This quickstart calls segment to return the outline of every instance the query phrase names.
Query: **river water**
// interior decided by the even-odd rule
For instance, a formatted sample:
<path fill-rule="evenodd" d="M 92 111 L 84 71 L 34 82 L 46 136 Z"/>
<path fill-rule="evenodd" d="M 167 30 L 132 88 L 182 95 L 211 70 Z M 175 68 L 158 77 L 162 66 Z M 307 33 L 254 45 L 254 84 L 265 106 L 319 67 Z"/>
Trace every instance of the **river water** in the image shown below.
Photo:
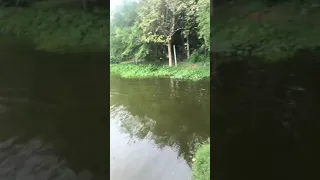
<path fill-rule="evenodd" d="M 125 180 L 129 179 L 150 180 L 166 180 L 170 179 L 185 180 L 192 180 L 192 175 L 191 166 L 193 153 L 195 144 L 207 140 L 210 135 L 210 98 L 209 81 L 192 82 L 169 79 L 154 78 L 146 79 L 125 79 L 117 77 L 111 77 L 110 84 L 110 114 L 111 118 L 110 122 L 111 130 L 110 154 L 111 180 Z"/>
<path fill-rule="evenodd" d="M 211 104 L 212 132 L 211 142 L 215 153 L 212 154 L 215 165 L 211 172 L 215 179 L 223 180 L 236 179 L 318 179 L 318 163 L 320 159 L 319 151 L 320 125 L 319 119 L 320 115 L 320 78 L 320 51 L 307 51 L 297 53 L 293 58 L 272 62 L 262 63 L 257 59 L 249 59 L 241 61 L 234 61 L 220 65 L 218 71 L 219 84 L 210 83 L 215 87 L 211 93 L 212 100 Z"/>
<path fill-rule="evenodd" d="M 109 103 L 107 79 L 108 75 L 107 64 L 103 55 L 94 54 L 58 54 L 39 52 L 34 51 L 32 45 L 17 43 L 10 41 L 1 41 L 0 46 L 0 180 L 13 180 L 20 179 L 27 180 L 36 179 L 43 180 L 52 179 L 56 180 L 73 179 L 87 180 L 91 179 L 104 180 L 109 178 L 108 171 L 109 165 L 109 147 L 107 143 L 109 138 L 108 123 L 109 114 L 107 107 Z"/>
<path fill-rule="evenodd" d="M 58 180 L 101 180 L 166 180 L 170 179 L 187 180 L 192 178 L 191 164 L 195 144 L 209 138 L 210 130 L 209 81 L 190 82 L 167 79 L 124 79 L 116 77 L 110 77 L 110 95 L 108 84 L 109 72 L 105 55 L 85 53 L 77 54 L 58 54 L 35 51 L 32 45 L 14 41 L 2 39 L 0 45 L 0 179 L 11 180 L 21 179 Z M 107 173 L 111 167 L 111 179 Z M 110 113 L 106 108 L 110 102 Z"/>

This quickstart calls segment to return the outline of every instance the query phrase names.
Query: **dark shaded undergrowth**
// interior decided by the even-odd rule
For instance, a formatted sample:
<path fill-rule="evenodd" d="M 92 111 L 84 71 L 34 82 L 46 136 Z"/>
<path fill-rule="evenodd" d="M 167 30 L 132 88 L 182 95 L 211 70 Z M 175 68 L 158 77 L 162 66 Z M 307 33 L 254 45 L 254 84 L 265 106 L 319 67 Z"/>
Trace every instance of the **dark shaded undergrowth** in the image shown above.
<path fill-rule="evenodd" d="M 270 7 L 258 1 L 239 1 L 232 5 L 224 5 L 215 8 L 215 26 L 213 26 L 214 52 L 228 56 L 256 56 L 265 58 L 271 60 L 279 59 L 293 55 L 298 49 L 312 49 L 320 45 L 320 38 L 319 34 L 320 28 L 318 21 L 320 17 L 320 8 L 312 3 L 301 4 L 297 2 L 292 1 L 280 3 Z"/>
<path fill-rule="evenodd" d="M 109 26 L 108 28 L 109 19 L 105 12 L 96 13 L 73 10 L 61 9 L 47 9 L 25 8 L 0 8 L 0 31 L 1 35 L 9 35 L 23 38 L 27 38 L 33 41 L 40 50 L 61 52 L 66 51 L 70 52 L 71 51 L 105 51 L 108 47 Z"/>

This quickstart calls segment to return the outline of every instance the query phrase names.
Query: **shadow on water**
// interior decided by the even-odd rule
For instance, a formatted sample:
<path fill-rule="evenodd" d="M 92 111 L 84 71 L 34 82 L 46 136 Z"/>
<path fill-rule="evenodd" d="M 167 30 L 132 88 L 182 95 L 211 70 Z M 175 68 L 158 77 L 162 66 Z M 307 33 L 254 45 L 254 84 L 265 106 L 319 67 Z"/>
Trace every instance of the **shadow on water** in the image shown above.
<path fill-rule="evenodd" d="M 107 66 L 104 55 L 86 53 L 78 54 L 59 54 L 39 52 L 34 51 L 32 46 L 22 44 L 6 43 L 2 41 L 0 51 L 0 179 L 12 180 L 17 179 L 79 179 L 83 180 L 96 179 L 108 179 L 108 148 L 107 142 L 108 113 L 106 109 L 108 102 Z"/>
<path fill-rule="evenodd" d="M 221 84 L 211 93 L 213 100 L 211 115 L 214 120 L 212 127 L 212 142 L 216 153 L 212 154 L 216 165 L 212 172 L 217 179 L 307 179 L 313 179 L 319 158 L 320 118 L 320 93 L 320 51 L 299 52 L 296 56 L 289 59 L 271 63 L 260 63 L 255 59 L 243 61 L 235 61 L 220 65 L 219 70 L 219 79 Z"/>
<path fill-rule="evenodd" d="M 110 104 L 111 126 L 111 177 L 118 177 L 116 179 L 148 179 L 158 180 L 171 179 L 191 179 L 192 173 L 190 168 L 195 144 L 206 140 L 210 135 L 209 81 L 192 82 L 158 78 L 152 79 L 124 79 L 117 77 L 111 77 L 111 100 Z M 125 173 L 121 173 L 118 169 L 124 169 Z"/>

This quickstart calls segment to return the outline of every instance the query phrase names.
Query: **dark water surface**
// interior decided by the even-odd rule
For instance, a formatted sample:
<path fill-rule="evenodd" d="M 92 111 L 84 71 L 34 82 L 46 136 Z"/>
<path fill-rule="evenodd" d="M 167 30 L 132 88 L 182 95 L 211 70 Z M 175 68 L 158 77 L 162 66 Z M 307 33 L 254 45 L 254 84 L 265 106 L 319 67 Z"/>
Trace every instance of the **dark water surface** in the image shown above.
<path fill-rule="evenodd" d="M 111 77 L 110 107 L 111 145 L 110 163 L 111 169 L 111 180 L 191 180 L 192 176 L 191 167 L 193 151 L 196 143 L 206 140 L 210 135 L 210 96 L 209 81 L 191 82 L 168 79 L 124 79 L 117 77 Z"/>
<path fill-rule="evenodd" d="M 264 179 L 268 180 L 275 179 L 319 179 L 318 171 L 320 156 L 320 65 L 320 53 L 314 52 L 300 53 L 290 59 L 277 62 L 261 63 L 256 59 L 244 61 L 235 61 L 221 65 L 218 70 L 219 85 L 215 84 L 215 90 L 211 93 L 212 99 L 211 107 L 212 127 L 212 136 L 211 141 L 214 148 L 213 159 L 215 165 L 212 170 L 212 174 L 216 180 L 242 179 L 246 180 L 253 179 Z"/>
<path fill-rule="evenodd" d="M 108 131 L 108 113 L 107 108 L 108 102 L 107 65 L 104 56 L 89 54 L 81 54 L 73 55 L 69 54 L 61 55 L 51 53 L 35 52 L 32 46 L 21 44 L 16 44 L 12 41 L 0 42 L 0 180 L 15 180 L 19 179 L 26 180 L 66 179 L 70 180 L 109 179 L 107 172 L 109 168 L 108 164 L 109 148 L 107 144 L 109 136 Z"/>

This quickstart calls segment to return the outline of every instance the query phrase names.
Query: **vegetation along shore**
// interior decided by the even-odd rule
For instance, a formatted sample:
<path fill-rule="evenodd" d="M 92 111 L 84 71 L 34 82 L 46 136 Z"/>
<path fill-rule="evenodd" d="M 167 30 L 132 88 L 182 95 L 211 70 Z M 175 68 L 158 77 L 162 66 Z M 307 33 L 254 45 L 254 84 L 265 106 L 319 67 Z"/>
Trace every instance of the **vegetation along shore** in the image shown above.
<path fill-rule="evenodd" d="M 138 2 L 127 0 L 111 11 L 110 30 L 110 69 L 112 74 L 116 74 L 125 77 L 135 78 L 150 77 L 166 77 L 197 80 L 210 77 L 210 61 L 209 54 L 210 32 L 210 1 L 206 0 L 192 1 L 185 1 L 179 0 L 171 1 L 143 0 Z"/>
<path fill-rule="evenodd" d="M 5 36 L 13 36 L 18 38 L 31 40 L 39 50 L 43 50 L 53 52 L 69 52 L 92 51 L 107 51 L 109 42 L 107 38 L 109 35 L 109 11 L 99 6 L 99 10 L 92 5 L 92 9 L 84 9 L 78 1 L 52 1 L 31 1 L 28 5 L 10 6 L 3 3 L 3 1 L 0 7 L 0 35 Z"/>
<path fill-rule="evenodd" d="M 206 144 L 202 144 L 198 149 L 195 154 L 193 166 L 192 168 L 193 170 L 194 179 L 197 180 L 209 180 L 210 178 L 210 143 L 204 143 Z"/>
<path fill-rule="evenodd" d="M 270 0 L 266 1 L 238 0 L 232 1 L 216 1 L 215 10 L 214 26 L 212 26 L 212 38 L 214 41 L 214 46 L 213 50 L 215 54 L 225 57 L 231 57 L 231 59 L 244 59 L 250 56 L 260 57 L 269 61 L 284 59 L 294 55 L 298 51 L 305 49 L 314 49 L 320 46 L 320 38 L 318 35 L 320 28 L 318 21 L 320 17 L 320 5 L 318 2 L 309 0 L 303 1 L 274 1 Z"/>

